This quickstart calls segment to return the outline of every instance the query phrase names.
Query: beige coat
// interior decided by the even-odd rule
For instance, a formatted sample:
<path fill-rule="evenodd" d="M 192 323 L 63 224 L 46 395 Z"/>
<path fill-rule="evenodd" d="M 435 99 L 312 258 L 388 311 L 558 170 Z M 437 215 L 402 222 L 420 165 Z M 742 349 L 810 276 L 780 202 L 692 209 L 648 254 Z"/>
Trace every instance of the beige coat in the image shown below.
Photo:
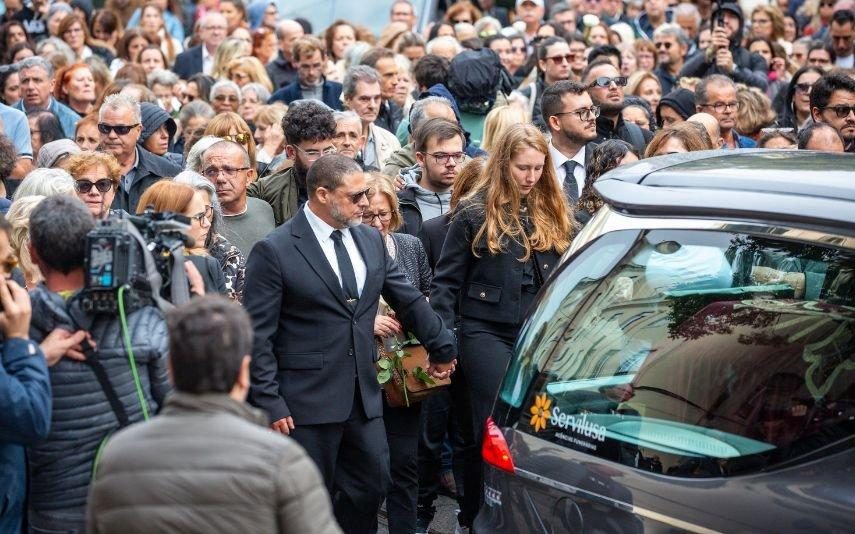
<path fill-rule="evenodd" d="M 389 157 L 396 151 L 402 147 L 395 135 L 381 127 L 371 124 L 369 130 L 375 141 L 375 148 L 376 159 L 379 169 L 383 169 Z"/>

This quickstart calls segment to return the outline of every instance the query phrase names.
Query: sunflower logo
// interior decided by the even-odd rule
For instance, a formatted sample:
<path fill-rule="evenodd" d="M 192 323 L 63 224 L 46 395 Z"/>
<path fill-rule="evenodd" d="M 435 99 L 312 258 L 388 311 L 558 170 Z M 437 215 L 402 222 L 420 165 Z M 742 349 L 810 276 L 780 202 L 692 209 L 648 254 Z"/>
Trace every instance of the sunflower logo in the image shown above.
<path fill-rule="evenodd" d="M 532 415 L 530 424 L 533 428 L 535 432 L 545 429 L 547 421 L 549 417 L 549 410 L 551 406 L 551 401 L 547 398 L 546 393 L 536 396 L 534 405 L 531 406 L 530 411 Z"/>

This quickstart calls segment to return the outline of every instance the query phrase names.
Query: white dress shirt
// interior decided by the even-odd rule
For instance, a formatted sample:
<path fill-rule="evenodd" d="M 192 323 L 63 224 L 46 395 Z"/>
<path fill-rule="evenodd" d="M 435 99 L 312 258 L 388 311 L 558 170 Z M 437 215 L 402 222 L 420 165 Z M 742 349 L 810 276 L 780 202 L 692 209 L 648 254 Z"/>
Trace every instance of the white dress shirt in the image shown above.
<path fill-rule="evenodd" d="M 340 286 L 342 283 L 341 275 L 335 251 L 335 244 L 331 236 L 336 229 L 328 224 L 312 212 L 307 201 L 303 208 L 309 224 L 328 262 L 337 276 Z M 342 241 L 346 249 L 353 267 L 356 279 L 358 292 L 362 294 L 367 274 L 367 267 L 352 236 L 349 228 L 340 229 L 343 235 Z"/>
<path fill-rule="evenodd" d="M 552 159 L 557 180 L 560 188 L 563 188 L 566 175 L 564 164 L 566 161 L 571 160 L 577 163 L 573 172 L 577 187 L 577 192 L 581 195 L 586 183 L 586 171 L 585 166 L 586 148 L 584 144 L 572 158 L 568 158 L 554 147 L 551 141 L 548 144 L 550 155 Z"/>
<path fill-rule="evenodd" d="M 211 76 L 213 71 L 214 61 L 214 56 L 208 52 L 207 48 L 203 42 L 202 46 L 203 72 L 206 75 Z"/>

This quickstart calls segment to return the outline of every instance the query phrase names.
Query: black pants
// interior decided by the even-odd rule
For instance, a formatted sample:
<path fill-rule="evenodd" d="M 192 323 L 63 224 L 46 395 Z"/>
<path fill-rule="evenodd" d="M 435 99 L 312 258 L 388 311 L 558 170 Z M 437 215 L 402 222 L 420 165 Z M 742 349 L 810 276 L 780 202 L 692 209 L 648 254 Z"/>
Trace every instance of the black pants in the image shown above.
<path fill-rule="evenodd" d="M 352 413 L 346 422 L 338 423 L 300 426 L 299 421 L 290 435 L 304 447 L 307 453 L 317 464 L 331 497 L 336 520 L 345 533 L 368 534 L 377 531 L 377 512 L 389 486 L 389 452 L 384 425 L 382 418 L 368 419 L 365 415 L 358 387 L 356 388 Z"/>
<path fill-rule="evenodd" d="M 416 403 L 409 407 L 389 407 L 384 398 L 384 413 L 383 417 L 388 443 L 391 471 L 391 484 L 386 497 L 386 507 L 390 534 L 410 534 L 415 531 L 416 523 L 417 500 L 419 488 L 418 471 L 418 446 L 421 403 Z"/>
<path fill-rule="evenodd" d="M 519 329 L 517 326 L 463 318 L 459 330 L 460 358 L 460 369 L 465 377 L 471 418 L 467 419 L 471 427 L 470 432 L 476 446 L 467 450 L 464 478 L 466 496 L 461 514 L 461 523 L 467 526 L 471 525 L 483 499 L 483 468 L 480 451 L 480 445 L 484 434 L 486 418 L 491 415 L 492 407 L 510 360 Z M 462 412 L 461 421 L 467 421 Z"/>

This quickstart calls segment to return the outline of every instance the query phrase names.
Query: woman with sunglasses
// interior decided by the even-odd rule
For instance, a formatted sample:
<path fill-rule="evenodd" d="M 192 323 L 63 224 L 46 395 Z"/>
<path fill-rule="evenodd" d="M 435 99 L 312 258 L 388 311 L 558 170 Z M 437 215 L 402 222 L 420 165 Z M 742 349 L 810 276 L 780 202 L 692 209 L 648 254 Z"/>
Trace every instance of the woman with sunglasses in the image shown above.
<path fill-rule="evenodd" d="M 458 373 L 462 373 L 468 388 L 471 412 L 461 416 L 473 429 L 472 436 L 481 436 L 524 317 L 544 282 L 555 269 L 561 254 L 569 247 L 573 232 L 572 215 L 556 177 L 548 145 L 542 133 L 531 124 L 519 124 L 511 127 L 499 141 L 472 193 L 457 206 L 437 264 L 430 294 L 431 304 L 448 326 L 457 325 L 460 360 Z M 480 495 L 480 474 L 473 472 L 467 478 L 465 495 Z M 480 465 L 479 450 L 474 450 L 466 462 Z M 467 509 L 460 515 L 471 521 L 475 510 Z"/>
<path fill-rule="evenodd" d="M 190 229 L 186 232 L 193 242 L 184 251 L 186 258 L 198 269 L 204 283 L 204 293 L 226 293 L 226 285 L 223 273 L 217 260 L 210 255 L 205 245 L 210 231 L 213 214 L 213 206 L 207 202 L 204 194 L 183 183 L 177 183 L 171 180 L 161 180 L 153 185 L 141 196 L 137 209 L 138 214 L 150 209 L 158 213 L 168 212 L 182 215 L 190 219 Z"/>
<path fill-rule="evenodd" d="M 778 113 L 777 126 L 781 128 L 793 128 L 795 133 L 812 120 L 811 115 L 810 96 L 813 84 L 825 73 L 820 67 L 806 66 L 796 71 L 786 88 L 778 94 L 783 94 L 783 100 L 776 100 L 776 109 Z"/>
<path fill-rule="evenodd" d="M 110 207 L 113 201 L 121 176 L 121 169 L 115 157 L 108 153 L 91 151 L 85 151 L 70 157 L 67 164 L 67 170 L 75 181 L 75 190 L 78 196 L 86 205 L 93 217 L 97 220 L 106 219 L 110 213 Z"/>

